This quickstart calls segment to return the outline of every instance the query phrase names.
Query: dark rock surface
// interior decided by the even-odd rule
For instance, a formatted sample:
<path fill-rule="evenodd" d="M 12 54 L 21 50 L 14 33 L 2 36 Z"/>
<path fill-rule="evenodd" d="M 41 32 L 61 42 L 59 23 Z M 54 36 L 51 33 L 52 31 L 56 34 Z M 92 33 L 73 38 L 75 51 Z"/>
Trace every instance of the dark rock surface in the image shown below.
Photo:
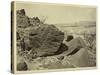
<path fill-rule="evenodd" d="M 28 70 L 28 66 L 27 65 L 25 62 L 21 62 L 17 64 L 17 70 L 20 71 L 24 71 Z"/>
<path fill-rule="evenodd" d="M 64 38 L 64 33 L 60 31 L 53 25 L 50 25 L 46 26 L 42 26 L 33 31 L 34 32 L 29 33 L 30 37 L 29 38 L 30 47 L 32 48 L 33 54 L 34 52 L 36 56 L 45 56 L 54 54 L 58 49 L 60 46 L 60 45 L 62 42 Z"/>
<path fill-rule="evenodd" d="M 29 18 L 26 16 L 25 11 L 24 9 L 20 9 L 22 10 L 17 10 L 17 15 L 16 13 L 17 17 L 16 15 L 17 19 L 17 27 L 24 28 L 29 26 L 30 25 L 29 22 Z"/>
<path fill-rule="evenodd" d="M 35 17 L 31 18 L 27 16 L 24 9 L 20 9 L 22 10 L 18 10 L 16 11 L 17 17 L 17 27 L 21 28 L 25 28 L 29 26 L 36 26 L 37 24 L 37 27 L 40 23 L 40 19 L 37 17 Z"/>
<path fill-rule="evenodd" d="M 24 9 L 20 9 L 22 10 L 18 10 L 17 13 L 17 27 L 18 25 L 17 30 L 17 36 L 18 38 L 16 39 L 20 40 L 18 44 L 20 45 L 22 50 L 30 51 L 31 50 L 32 57 L 35 58 L 33 57 L 44 56 L 53 55 L 59 48 L 64 38 L 64 33 L 59 30 L 56 26 L 47 24 L 42 24 L 41 26 L 40 21 L 38 17 L 35 17 L 31 18 L 26 16 L 25 11 Z M 19 37 L 20 35 L 20 39 Z M 26 48 L 23 48 L 24 47 Z"/>

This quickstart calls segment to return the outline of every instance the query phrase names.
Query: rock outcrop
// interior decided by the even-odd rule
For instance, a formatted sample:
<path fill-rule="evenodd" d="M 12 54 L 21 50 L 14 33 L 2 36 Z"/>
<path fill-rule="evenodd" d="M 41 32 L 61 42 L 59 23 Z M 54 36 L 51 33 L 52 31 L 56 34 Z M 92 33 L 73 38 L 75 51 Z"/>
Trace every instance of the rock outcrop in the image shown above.
<path fill-rule="evenodd" d="M 81 48 L 79 51 L 74 54 L 69 56 L 65 58 L 66 59 L 62 61 L 66 61 L 67 60 L 68 61 L 76 67 L 88 67 L 89 66 L 88 61 L 89 63 L 88 56 L 89 58 L 88 53 L 88 52 L 86 48 Z"/>
<path fill-rule="evenodd" d="M 28 27 L 30 25 L 29 22 L 29 18 L 26 16 L 25 11 L 24 9 L 20 9 L 22 10 L 17 10 L 16 14 L 17 16 L 16 15 L 17 19 L 17 27 L 22 28 Z"/>
<path fill-rule="evenodd" d="M 35 30 L 29 33 L 30 38 L 29 36 L 29 43 L 28 41 L 29 44 L 27 44 L 27 47 L 29 45 L 29 47 L 30 47 L 33 53 L 33 55 L 38 56 L 44 56 L 53 55 L 56 51 L 57 53 L 57 51 L 59 48 L 64 38 L 64 33 L 60 31 L 53 25 L 49 25 L 45 26 L 41 26 L 39 27 Z"/>
<path fill-rule="evenodd" d="M 36 57 L 43 56 L 54 55 L 52 54 L 56 53 L 60 46 L 64 38 L 64 33 L 59 30 L 56 26 L 52 25 L 45 24 L 39 25 L 40 21 L 38 17 L 36 17 L 30 18 L 26 16 L 25 11 L 24 9 L 20 9 L 22 10 L 18 10 L 17 13 L 17 27 L 18 25 L 17 30 L 17 39 L 20 40 L 18 44 L 20 45 L 22 50 L 24 51 L 27 50 L 25 51 L 30 51 L 31 49 L 31 52 L 30 52 L 33 58 Z M 23 48 L 24 47 L 26 48 Z"/>
<path fill-rule="evenodd" d="M 27 16 L 24 9 L 20 9 L 22 10 L 17 10 L 17 51 L 17 70 L 21 71 L 30 70 L 50 69 L 55 69 L 68 68 L 85 67 L 95 66 L 96 64 L 96 47 L 94 46 L 92 51 L 88 51 L 88 48 L 86 48 L 86 45 L 84 41 L 79 37 L 74 39 L 70 37 L 71 40 L 70 41 L 65 43 L 63 42 L 64 38 L 64 33 L 61 31 L 54 25 L 45 24 L 41 23 L 40 19 L 37 17 L 35 17 L 31 18 Z M 94 41 L 93 46 L 95 43 L 97 41 Z"/>
<path fill-rule="evenodd" d="M 37 17 L 35 17 L 31 18 L 27 16 L 24 9 L 20 9 L 22 10 L 18 10 L 16 11 L 17 19 L 17 27 L 21 28 L 25 28 L 31 26 L 36 26 L 37 24 L 37 27 L 40 23 L 40 19 Z"/>
<path fill-rule="evenodd" d="M 65 55 L 63 56 L 58 55 L 45 57 L 38 57 L 35 59 L 33 59 L 33 61 L 29 63 L 29 67 L 30 69 L 33 68 L 34 70 L 39 69 L 54 69 L 69 68 L 76 68 L 85 67 L 89 67 L 88 52 L 86 49 L 82 48 L 78 51 L 78 52 L 72 55 L 68 56 Z"/>

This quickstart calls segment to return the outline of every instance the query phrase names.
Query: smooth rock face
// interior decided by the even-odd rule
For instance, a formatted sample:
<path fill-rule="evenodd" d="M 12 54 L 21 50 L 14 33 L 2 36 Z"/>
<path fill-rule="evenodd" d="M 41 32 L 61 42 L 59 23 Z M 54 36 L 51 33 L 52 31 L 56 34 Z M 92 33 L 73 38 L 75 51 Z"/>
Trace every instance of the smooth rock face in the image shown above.
<path fill-rule="evenodd" d="M 76 67 L 88 67 L 89 66 L 88 61 L 89 63 L 88 57 L 88 53 L 87 49 L 83 48 L 81 48 L 78 52 L 74 54 L 67 57 L 66 58 L 64 61 L 68 60 L 66 61 L 68 61 Z"/>
<path fill-rule="evenodd" d="M 74 39 L 73 38 L 70 42 L 66 43 L 68 42 L 64 43 L 64 44 L 68 46 L 68 50 L 63 53 L 63 54 L 67 55 L 71 55 L 75 54 L 79 49 L 80 51 L 80 48 L 85 48 L 86 46 L 85 42 L 84 41 L 84 40 L 79 37 L 78 37 Z"/>

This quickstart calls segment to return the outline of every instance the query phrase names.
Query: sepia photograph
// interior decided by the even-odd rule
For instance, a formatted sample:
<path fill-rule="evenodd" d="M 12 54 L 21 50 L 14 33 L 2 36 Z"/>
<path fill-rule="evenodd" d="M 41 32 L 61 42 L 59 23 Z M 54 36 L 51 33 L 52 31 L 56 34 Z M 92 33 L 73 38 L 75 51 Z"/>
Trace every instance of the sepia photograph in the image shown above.
<path fill-rule="evenodd" d="M 14 2 L 12 12 L 14 21 L 13 19 L 13 39 L 14 41 L 12 46 L 13 46 L 12 54 L 13 58 L 12 59 L 12 63 L 15 71 L 24 72 L 32 71 L 32 72 L 36 71 L 40 71 L 59 70 L 63 69 L 65 70 L 70 69 L 74 70 L 78 68 L 80 69 L 83 68 L 87 69 L 90 68 L 96 68 L 96 24 L 96 7 L 94 6 L 78 5 L 62 4 L 44 3 L 24 2 Z"/>

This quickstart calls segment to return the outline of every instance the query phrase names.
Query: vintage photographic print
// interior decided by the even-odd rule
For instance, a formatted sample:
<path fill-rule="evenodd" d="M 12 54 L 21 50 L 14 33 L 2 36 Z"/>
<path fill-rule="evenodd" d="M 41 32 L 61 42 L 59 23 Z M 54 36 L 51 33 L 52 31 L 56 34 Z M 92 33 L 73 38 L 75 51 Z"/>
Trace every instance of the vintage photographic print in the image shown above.
<path fill-rule="evenodd" d="M 13 17 L 13 32 L 12 32 L 14 36 L 14 47 L 12 51 L 12 55 L 13 57 L 12 62 L 13 60 L 12 64 L 14 64 L 15 71 L 21 72 L 25 73 L 23 72 L 33 71 L 31 72 L 38 71 L 59 70 L 63 69 L 68 70 L 66 69 L 71 69 L 73 70 L 77 68 L 81 69 L 82 68 L 89 68 L 96 67 L 96 7 L 94 6 L 77 5 L 59 4 L 43 3 L 23 2 L 14 2 L 13 7 L 12 14 L 15 14 L 11 17 Z"/>

